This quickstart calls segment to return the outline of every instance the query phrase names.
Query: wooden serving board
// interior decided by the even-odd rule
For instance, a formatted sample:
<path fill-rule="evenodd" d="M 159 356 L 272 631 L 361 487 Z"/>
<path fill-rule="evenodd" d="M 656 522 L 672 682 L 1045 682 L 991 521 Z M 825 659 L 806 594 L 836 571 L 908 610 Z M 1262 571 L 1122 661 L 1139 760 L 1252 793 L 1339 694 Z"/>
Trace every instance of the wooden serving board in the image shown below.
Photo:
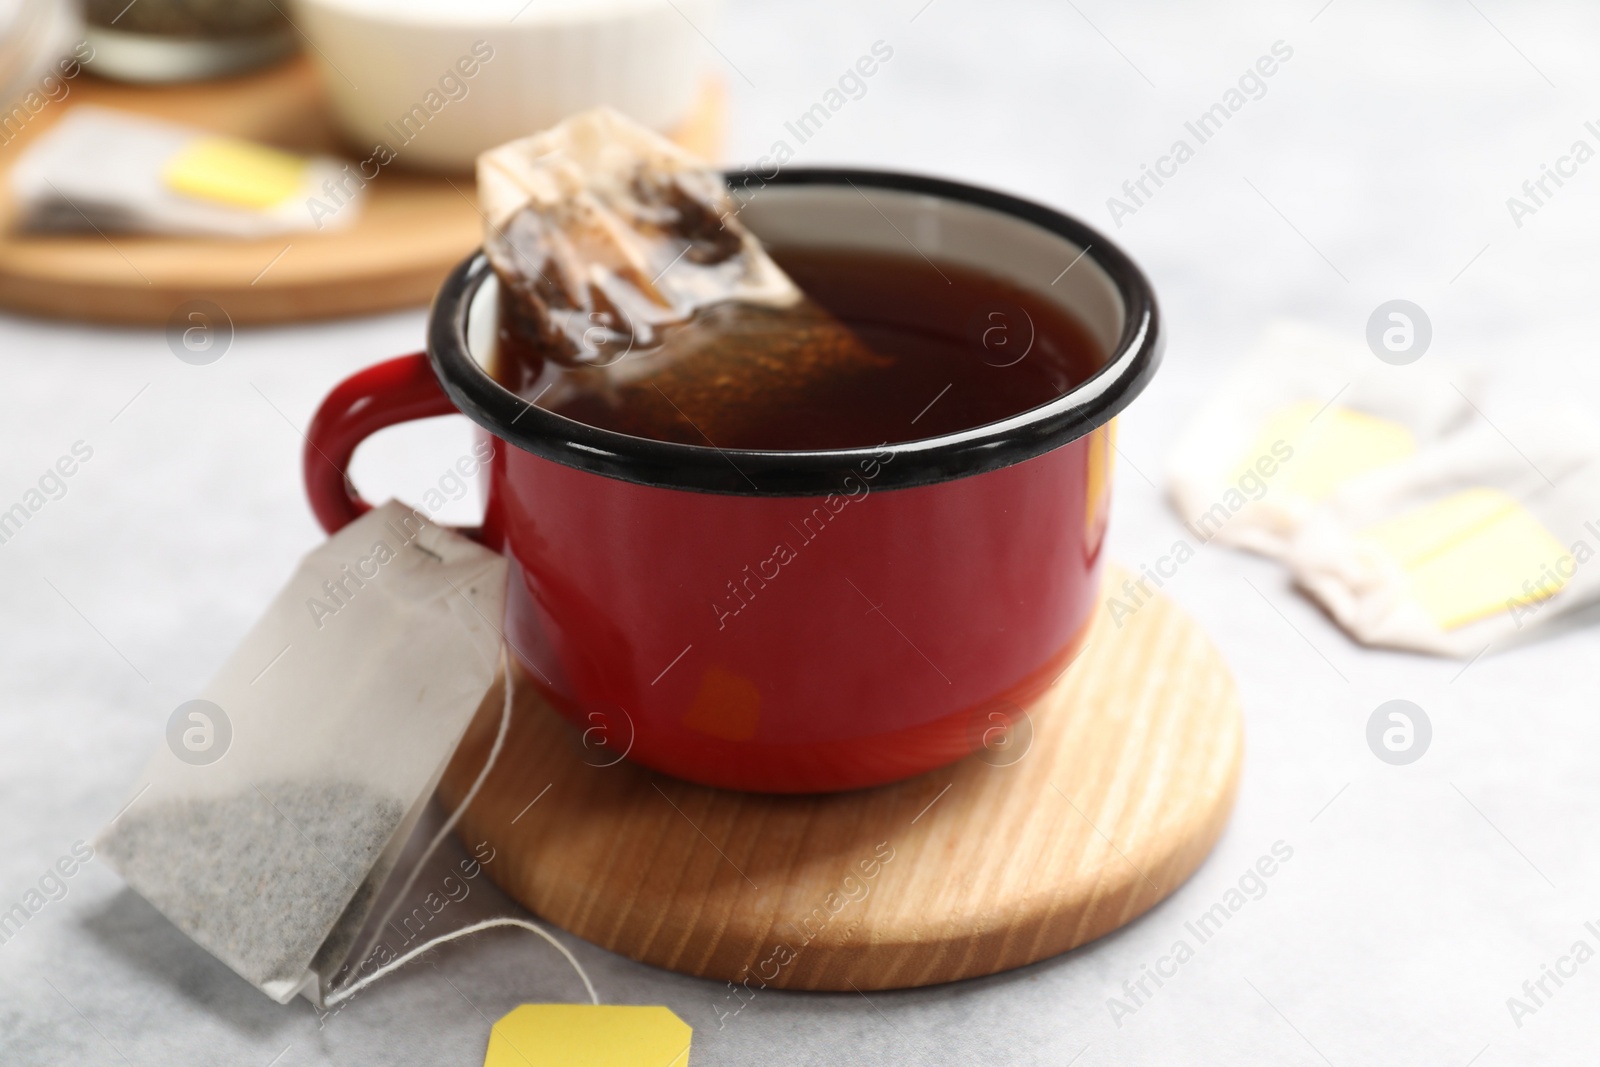
<path fill-rule="evenodd" d="M 1030 725 L 955 765 L 882 788 L 819 796 L 746 795 L 688 784 L 625 762 L 609 763 L 519 681 L 513 724 L 497 766 L 459 827 L 463 838 L 495 847 L 490 877 L 533 913 L 607 949 L 672 970 L 759 987 L 862 990 L 919 986 L 1002 971 L 1066 951 L 1128 923 L 1175 890 L 1213 848 L 1231 809 L 1242 757 L 1242 719 L 1233 680 L 1220 655 L 1193 620 L 1159 597 L 1117 627 L 1102 620 L 1081 657 L 1027 713 Z M 454 808 L 482 767 L 499 721 L 503 689 L 487 698 L 441 787 L 442 801 Z M 1127 576 L 1113 567 L 1108 588 Z"/>
<path fill-rule="evenodd" d="M 363 214 L 353 225 L 339 232 L 306 232 L 250 241 L 122 235 L 25 235 L 14 232 L 7 172 L 31 141 L 77 104 L 89 103 L 138 112 L 303 153 L 323 152 L 358 161 L 368 156 L 340 142 L 317 74 L 308 61 L 300 57 L 270 70 L 229 80 L 176 87 L 128 86 L 84 76 L 72 81 L 70 96 L 41 110 L 15 141 L 0 147 L 0 307 L 37 315 L 122 324 L 164 325 L 180 303 L 208 299 L 224 309 L 235 324 L 288 322 L 366 313 L 427 304 L 449 270 L 481 243 L 482 221 L 475 204 L 475 184 L 470 174 L 445 177 L 404 172 L 398 160 L 371 182 Z M 688 149 L 714 161 L 720 154 L 725 103 L 720 83 L 708 81 L 692 118 L 672 136 Z"/>

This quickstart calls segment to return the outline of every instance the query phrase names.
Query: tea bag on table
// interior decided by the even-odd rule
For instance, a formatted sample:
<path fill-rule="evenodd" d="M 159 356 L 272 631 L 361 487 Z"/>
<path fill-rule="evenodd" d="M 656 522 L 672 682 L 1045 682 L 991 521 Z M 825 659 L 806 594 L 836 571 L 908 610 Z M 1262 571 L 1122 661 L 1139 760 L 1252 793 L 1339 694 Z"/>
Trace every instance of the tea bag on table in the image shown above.
<path fill-rule="evenodd" d="M 1352 481 L 1308 516 L 1287 558 L 1296 580 L 1354 637 L 1365 644 L 1466 658 L 1512 645 L 1600 600 L 1600 573 L 1593 561 L 1600 553 L 1600 429 L 1582 415 L 1548 411 L 1535 418 L 1500 418 L 1495 425 L 1479 424 L 1405 462 Z"/>
<path fill-rule="evenodd" d="M 1380 361 L 1358 337 L 1337 337 L 1295 321 L 1279 321 L 1265 329 L 1253 353 L 1234 367 L 1188 422 L 1172 455 L 1168 487 L 1175 510 L 1195 537 L 1234 545 L 1282 559 L 1301 525 L 1321 501 L 1353 478 L 1406 460 L 1463 425 L 1473 415 L 1474 376 L 1459 376 L 1461 388 L 1429 365 L 1394 366 Z"/>
<path fill-rule="evenodd" d="M 97 847 L 134 889 L 203 947 L 281 1004 L 303 991 L 319 997 L 339 970 L 467 726 L 497 674 L 506 573 L 504 558 L 392 501 L 349 525 L 310 554 L 198 699 L 180 707 L 124 809 L 103 832 Z"/>
<path fill-rule="evenodd" d="M 348 165 L 330 157 L 302 157 L 262 145 L 124 111 L 89 105 L 76 105 L 26 149 L 8 176 L 19 228 L 26 231 L 123 232 L 256 239 L 300 231 L 331 231 L 350 226 L 361 212 L 366 193 Z"/>
<path fill-rule="evenodd" d="M 581 420 L 641 436 L 724 446 L 774 412 L 806 401 L 808 386 L 882 367 L 888 362 L 797 288 L 739 220 L 722 176 L 672 142 L 604 107 L 577 115 L 549 131 L 490 150 L 478 159 L 479 192 L 488 222 L 485 247 L 502 286 L 501 344 L 538 357 L 524 363 L 524 381 L 507 383 L 528 396 L 538 392 L 541 359 L 584 373 L 555 376 L 546 405 L 579 412 Z"/>

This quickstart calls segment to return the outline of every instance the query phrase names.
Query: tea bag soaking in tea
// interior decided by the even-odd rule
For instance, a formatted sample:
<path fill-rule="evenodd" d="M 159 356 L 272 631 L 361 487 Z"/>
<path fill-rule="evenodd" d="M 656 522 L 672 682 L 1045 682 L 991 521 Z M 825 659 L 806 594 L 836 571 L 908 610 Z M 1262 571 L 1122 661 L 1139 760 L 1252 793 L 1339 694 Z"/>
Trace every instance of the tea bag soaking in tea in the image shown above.
<path fill-rule="evenodd" d="M 726 448 L 760 447 L 760 428 L 773 417 L 885 366 L 888 362 L 794 284 L 738 219 L 721 175 L 669 141 L 607 108 L 583 113 L 546 132 L 485 152 L 478 161 L 479 191 L 488 223 L 485 246 L 501 285 L 501 324 L 494 373 L 509 389 L 577 421 L 642 437 Z"/>
<path fill-rule="evenodd" d="M 308 556 L 197 700 L 180 707 L 124 809 L 103 832 L 97 847 L 135 890 L 203 947 L 281 1004 L 304 990 L 320 1001 L 345 959 L 461 737 L 496 676 L 506 575 L 504 558 L 392 501 L 350 524 Z"/>

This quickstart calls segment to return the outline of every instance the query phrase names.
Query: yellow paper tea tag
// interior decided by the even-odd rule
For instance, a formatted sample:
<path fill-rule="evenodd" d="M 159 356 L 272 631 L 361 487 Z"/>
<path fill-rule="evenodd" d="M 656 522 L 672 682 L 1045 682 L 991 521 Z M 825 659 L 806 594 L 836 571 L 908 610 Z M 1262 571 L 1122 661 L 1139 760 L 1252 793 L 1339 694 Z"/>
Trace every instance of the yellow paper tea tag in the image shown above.
<path fill-rule="evenodd" d="M 1274 446 L 1282 441 L 1293 448 L 1294 459 L 1281 483 L 1286 491 L 1310 501 L 1319 501 L 1356 476 L 1413 455 L 1417 447 L 1410 430 L 1396 422 L 1338 406 L 1322 409 L 1313 402 L 1303 402 L 1280 409 L 1269 418 L 1236 475 L 1250 468 L 1261 456 L 1276 455 Z"/>
<path fill-rule="evenodd" d="M 266 209 L 294 197 L 301 189 L 309 164 L 306 159 L 250 142 L 220 137 L 201 137 L 191 142 L 168 161 L 163 170 L 163 179 L 169 188 L 184 195 L 238 207 Z"/>
<path fill-rule="evenodd" d="M 1497 489 L 1475 488 L 1444 497 L 1363 530 L 1359 539 L 1392 557 L 1406 573 L 1412 596 L 1440 629 L 1451 630 L 1516 606 L 1531 604 L 1552 597 L 1569 579 L 1548 567 L 1566 553 L 1564 547 L 1518 500 Z"/>
<path fill-rule="evenodd" d="M 491 1031 L 484 1067 L 688 1067 L 692 1029 L 668 1008 L 657 1006 L 562 1004 L 521 1005 L 495 1023 Z"/>

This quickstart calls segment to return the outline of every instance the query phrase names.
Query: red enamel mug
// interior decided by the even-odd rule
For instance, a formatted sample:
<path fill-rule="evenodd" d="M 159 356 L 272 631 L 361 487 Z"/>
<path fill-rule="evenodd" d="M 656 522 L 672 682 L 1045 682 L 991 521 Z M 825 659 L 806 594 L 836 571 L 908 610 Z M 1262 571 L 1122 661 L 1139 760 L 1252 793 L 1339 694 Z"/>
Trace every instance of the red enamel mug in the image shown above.
<path fill-rule="evenodd" d="M 734 451 L 640 439 L 580 424 L 529 404 L 497 383 L 485 369 L 495 343 L 498 283 L 482 254 L 465 261 L 446 280 L 431 311 L 427 351 L 358 372 L 326 398 L 309 431 L 304 467 L 312 508 L 326 530 L 335 531 L 368 509 L 345 476 L 355 446 L 382 427 L 413 419 L 463 412 L 493 439 L 481 540 L 511 561 L 504 634 L 532 686 L 580 730 L 603 724 L 614 750 L 656 770 L 712 786 L 767 792 L 831 791 L 885 783 L 950 763 L 993 741 L 1063 672 L 1084 642 L 1097 598 L 1113 456 L 1110 420 L 1144 388 L 1159 362 L 1162 339 L 1153 291 L 1137 267 L 1106 238 L 1070 217 L 1031 202 L 949 181 L 860 170 L 794 169 L 770 177 L 732 173 L 746 225 L 768 244 L 905 252 L 908 239 L 922 253 L 1010 280 L 1071 310 L 1107 353 L 1097 373 L 1053 402 L 1002 421 L 938 437 L 865 449 L 796 452 Z"/>

